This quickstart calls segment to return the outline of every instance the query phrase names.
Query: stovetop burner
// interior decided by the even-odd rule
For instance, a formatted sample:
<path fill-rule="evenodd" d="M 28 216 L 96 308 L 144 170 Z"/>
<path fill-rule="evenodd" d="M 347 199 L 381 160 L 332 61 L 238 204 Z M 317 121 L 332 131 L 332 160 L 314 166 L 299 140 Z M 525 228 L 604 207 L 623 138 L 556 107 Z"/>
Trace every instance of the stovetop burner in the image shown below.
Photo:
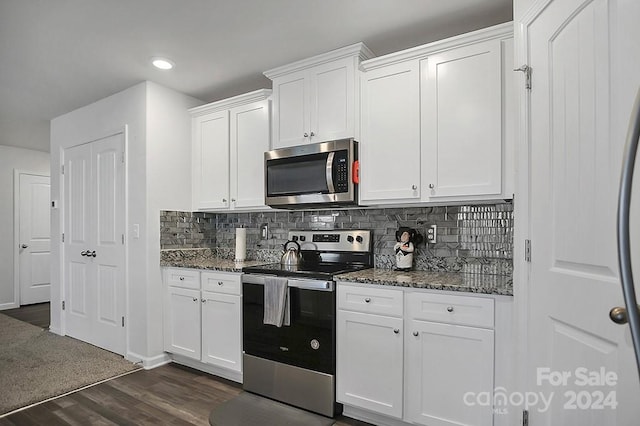
<path fill-rule="evenodd" d="M 283 276 L 332 280 L 335 275 L 373 267 L 373 261 L 371 231 L 364 230 L 301 231 L 297 230 L 288 232 L 288 240 L 297 242 L 300 246 L 303 260 L 299 266 L 287 266 L 275 263 L 243 268 L 243 273 L 258 274 L 265 274 Z"/>

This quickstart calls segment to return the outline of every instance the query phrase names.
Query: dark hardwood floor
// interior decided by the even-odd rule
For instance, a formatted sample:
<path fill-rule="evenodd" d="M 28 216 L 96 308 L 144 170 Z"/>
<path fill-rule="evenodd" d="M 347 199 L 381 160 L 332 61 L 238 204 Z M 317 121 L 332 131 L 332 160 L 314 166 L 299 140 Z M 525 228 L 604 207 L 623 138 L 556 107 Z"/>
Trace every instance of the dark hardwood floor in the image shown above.
<path fill-rule="evenodd" d="M 239 384 L 174 364 L 170 364 L 151 370 L 141 370 L 36 406 L 15 413 L 0 419 L 0 426 L 36 425 L 208 425 L 209 414 L 214 407 L 238 395 L 242 390 Z M 369 424 L 341 416 L 336 421 L 335 426 L 364 426 Z"/>
<path fill-rule="evenodd" d="M 22 306 L 18 308 L 0 311 L 1 313 L 42 328 L 48 329 L 50 325 L 50 302 L 42 303 Z"/>

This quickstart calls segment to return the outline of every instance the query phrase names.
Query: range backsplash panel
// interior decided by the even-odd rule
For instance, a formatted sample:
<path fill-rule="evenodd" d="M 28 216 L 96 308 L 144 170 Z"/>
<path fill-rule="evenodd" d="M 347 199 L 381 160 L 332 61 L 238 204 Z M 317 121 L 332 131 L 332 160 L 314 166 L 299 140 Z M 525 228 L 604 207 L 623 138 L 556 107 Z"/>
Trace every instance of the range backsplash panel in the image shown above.
<path fill-rule="evenodd" d="M 437 241 L 434 245 L 424 243 L 418 246 L 414 255 L 414 268 L 419 270 L 477 272 L 505 275 L 512 275 L 513 221 L 513 205 L 509 203 L 493 204 L 429 207 L 356 209 L 312 211 L 280 211 L 233 213 L 214 213 L 162 211 L 160 215 L 161 227 L 161 249 L 214 248 L 219 257 L 234 258 L 235 230 L 238 226 L 247 228 L 247 257 L 251 259 L 272 261 L 278 259 L 290 229 L 369 229 L 373 230 L 375 265 L 380 268 L 393 268 L 395 264 L 394 250 L 396 230 L 403 226 L 413 228 L 426 237 L 427 228 L 433 224 L 437 225 Z M 266 224 L 268 228 L 268 238 L 260 239 L 260 226 Z"/>

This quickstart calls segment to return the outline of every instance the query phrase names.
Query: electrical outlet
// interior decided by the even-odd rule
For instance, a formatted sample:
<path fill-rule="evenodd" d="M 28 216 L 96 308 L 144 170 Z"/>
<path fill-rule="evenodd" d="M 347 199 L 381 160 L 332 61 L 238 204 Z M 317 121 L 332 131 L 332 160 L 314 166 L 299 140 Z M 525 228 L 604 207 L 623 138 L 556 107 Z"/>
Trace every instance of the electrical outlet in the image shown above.
<path fill-rule="evenodd" d="M 261 240 L 268 239 L 268 224 L 266 223 L 260 225 L 260 237 L 259 237 Z"/>
<path fill-rule="evenodd" d="M 437 242 L 437 225 L 433 224 L 428 226 L 426 234 L 426 239 L 427 243 L 431 243 L 432 244 Z"/>

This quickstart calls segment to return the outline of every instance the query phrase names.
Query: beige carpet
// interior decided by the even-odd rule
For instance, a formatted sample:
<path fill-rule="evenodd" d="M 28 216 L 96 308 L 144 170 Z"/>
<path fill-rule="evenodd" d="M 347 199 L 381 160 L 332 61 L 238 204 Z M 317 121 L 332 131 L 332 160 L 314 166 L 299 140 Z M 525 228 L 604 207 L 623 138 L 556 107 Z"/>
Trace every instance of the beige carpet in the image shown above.
<path fill-rule="evenodd" d="M 21 407 L 72 391 L 80 388 L 139 368 L 120 356 L 72 338 L 59 336 L 48 331 L 0 313 L 0 415 Z"/>

